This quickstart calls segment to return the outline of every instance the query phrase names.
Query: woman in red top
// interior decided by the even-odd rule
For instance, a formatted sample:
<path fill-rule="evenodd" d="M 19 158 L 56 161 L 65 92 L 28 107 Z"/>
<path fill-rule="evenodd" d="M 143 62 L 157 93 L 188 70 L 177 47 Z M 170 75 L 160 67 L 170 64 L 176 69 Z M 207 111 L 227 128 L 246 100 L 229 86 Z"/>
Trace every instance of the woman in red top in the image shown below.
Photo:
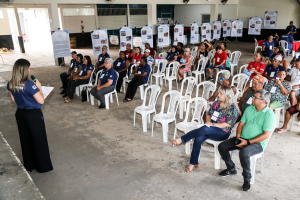
<path fill-rule="evenodd" d="M 130 75 L 131 68 L 133 64 L 136 64 L 136 67 L 138 67 L 140 63 L 140 60 L 143 55 L 141 52 L 141 48 L 140 47 L 136 47 L 135 50 L 135 54 L 133 55 L 133 59 L 131 60 L 130 65 L 128 71 L 128 75 Z"/>
<path fill-rule="evenodd" d="M 129 42 L 126 46 L 125 54 L 127 59 L 128 57 L 129 61 L 130 62 L 131 62 L 133 57 L 134 52 L 133 51 L 131 48 L 131 44 Z"/>

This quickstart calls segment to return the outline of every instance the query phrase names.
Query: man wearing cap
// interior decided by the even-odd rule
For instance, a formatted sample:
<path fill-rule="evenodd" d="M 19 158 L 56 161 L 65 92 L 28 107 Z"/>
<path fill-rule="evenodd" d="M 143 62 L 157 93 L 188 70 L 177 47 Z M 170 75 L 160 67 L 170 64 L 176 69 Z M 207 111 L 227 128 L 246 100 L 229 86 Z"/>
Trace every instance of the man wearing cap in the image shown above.
<path fill-rule="evenodd" d="M 71 60 L 69 70 L 68 68 L 67 72 L 64 72 L 60 74 L 60 78 L 63 85 L 63 81 L 69 77 L 75 66 L 77 53 L 76 51 L 72 51 L 71 54 L 72 59 Z M 63 89 L 63 86 L 60 88 Z"/>
<path fill-rule="evenodd" d="M 289 33 L 292 37 L 293 38 L 294 38 L 294 34 L 296 34 L 297 33 L 296 28 L 293 24 L 293 21 L 290 21 L 290 25 L 288 26 L 287 26 L 286 30 L 287 30 L 291 33 Z"/>
<path fill-rule="evenodd" d="M 144 51 L 144 55 L 147 59 L 147 64 L 151 67 L 153 63 L 153 59 L 150 55 L 150 53 L 151 53 L 149 49 L 147 49 Z"/>
<path fill-rule="evenodd" d="M 153 54 L 155 54 L 155 50 L 152 48 L 151 48 L 149 43 L 146 43 L 145 45 L 145 49 L 151 50 L 150 51 L 150 55 L 152 58 L 156 55 Z M 151 65 L 150 64 L 150 66 L 151 66 Z"/>
<path fill-rule="evenodd" d="M 104 62 L 106 58 L 110 58 L 109 54 L 107 52 L 107 47 L 105 44 L 102 48 L 102 52 L 98 57 L 98 61 L 95 66 L 95 70 L 93 76 L 94 80 L 96 77 L 96 75 L 99 70 L 104 69 L 105 71 L 105 67 Z"/>
<path fill-rule="evenodd" d="M 285 30 L 285 34 L 282 35 L 279 40 L 280 41 L 282 40 L 287 42 L 288 44 L 288 46 L 284 48 L 288 48 L 289 49 L 289 53 L 291 53 L 293 49 L 293 47 L 292 43 L 294 40 L 292 34 L 291 36 L 291 31 L 287 29 Z"/>
<path fill-rule="evenodd" d="M 262 61 L 262 57 L 261 53 L 256 53 L 254 57 L 254 61 L 250 62 L 247 68 L 246 69 L 251 73 L 250 78 L 251 80 L 254 76 L 258 75 L 262 75 L 264 73 L 265 69 L 265 65 Z"/>
<path fill-rule="evenodd" d="M 282 57 L 280 55 L 276 55 L 272 62 L 272 64 L 268 65 L 267 65 L 265 70 L 264 75 L 269 81 L 275 79 L 276 79 L 277 73 L 281 70 L 285 70 L 285 68 L 280 65 L 281 60 L 282 62 Z"/>
<path fill-rule="evenodd" d="M 300 58 L 299 58 L 295 60 L 295 67 L 292 68 L 288 74 L 286 78 L 286 80 L 291 81 L 289 82 L 292 88 L 292 90 L 290 94 L 290 100 L 291 106 L 292 106 L 296 105 L 296 101 L 300 93 L 300 62 Z"/>

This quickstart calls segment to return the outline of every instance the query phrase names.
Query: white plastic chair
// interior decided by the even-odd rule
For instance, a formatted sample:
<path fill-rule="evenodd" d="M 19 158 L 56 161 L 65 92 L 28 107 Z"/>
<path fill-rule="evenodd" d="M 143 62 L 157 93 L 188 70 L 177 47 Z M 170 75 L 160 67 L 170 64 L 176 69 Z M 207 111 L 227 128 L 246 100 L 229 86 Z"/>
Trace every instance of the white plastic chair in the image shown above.
<path fill-rule="evenodd" d="M 193 51 L 197 52 L 198 48 L 198 46 L 194 46 L 191 51 Z"/>
<path fill-rule="evenodd" d="M 166 59 L 168 54 L 167 52 L 164 52 L 160 53 L 158 57 L 161 57 L 162 59 Z"/>
<path fill-rule="evenodd" d="M 94 96 L 90 94 L 89 94 L 91 90 L 93 87 L 94 86 L 96 86 L 97 88 L 99 78 L 103 70 L 104 69 L 102 69 L 98 71 L 96 75 L 95 84 L 90 87 L 87 87 L 87 101 L 89 101 L 89 95 L 91 100 L 91 105 L 94 105 Z"/>
<path fill-rule="evenodd" d="M 281 110 L 283 113 L 283 120 L 285 116 L 284 117 L 285 111 L 284 113 L 285 106 L 282 106 L 282 107 L 274 109 L 275 110 L 276 120 L 276 124 L 275 128 L 279 128 L 279 124 L 280 120 Z"/>
<path fill-rule="evenodd" d="M 201 97 L 207 100 L 209 99 L 212 94 L 213 94 L 216 88 L 216 85 L 213 83 L 209 81 L 205 81 L 200 83 L 199 83 L 196 88 L 196 97 Z M 202 94 L 203 95 L 199 95 L 199 90 L 201 86 L 203 87 Z"/>
<path fill-rule="evenodd" d="M 104 95 L 105 99 L 105 103 L 106 109 L 109 109 L 109 99 L 110 97 L 110 102 L 113 103 L 113 94 L 115 94 L 117 103 L 119 105 L 117 93 L 116 89 L 114 87 L 114 91 L 111 92 Z M 117 71 L 116 73 L 118 78 L 117 78 L 116 82 L 117 82 L 119 77 L 119 73 Z M 100 106 L 100 102 L 98 99 L 98 106 Z M 116 88 L 116 85 L 115 86 Z"/>
<path fill-rule="evenodd" d="M 202 124 L 204 124 L 203 117 L 205 110 L 207 106 L 207 103 L 205 99 L 201 97 L 195 97 L 197 98 L 190 99 L 188 103 L 186 115 L 184 121 L 177 124 L 175 130 L 174 135 L 174 139 L 176 139 L 177 133 L 177 129 L 185 134 L 195 129 L 197 129 L 197 125 Z M 189 140 L 185 145 L 185 150 L 186 154 L 190 154 L 190 149 L 191 143 Z M 191 121 L 189 121 L 191 106 L 191 105 L 195 105 L 193 107 L 195 108 L 194 112 L 193 112 Z"/>
<path fill-rule="evenodd" d="M 81 96 L 81 92 L 83 89 L 84 88 L 90 86 L 92 86 L 92 78 L 95 68 L 94 68 L 91 74 L 89 79 L 89 83 L 88 84 L 84 84 L 77 86 L 75 90 L 77 95 L 77 96 Z"/>
<path fill-rule="evenodd" d="M 263 77 L 264 79 L 263 87 L 264 87 L 268 84 L 269 80 L 265 77 Z"/>
<path fill-rule="evenodd" d="M 140 92 L 140 97 L 142 101 L 144 98 L 144 91 L 145 89 L 144 88 L 148 86 L 148 84 L 150 77 L 152 69 L 151 65 L 150 68 L 150 72 L 148 78 L 147 83 L 144 84 L 139 86 Z"/>
<path fill-rule="evenodd" d="M 183 119 L 183 110 L 186 110 L 186 103 L 191 99 L 191 95 L 193 91 L 193 89 L 196 84 L 196 79 L 193 77 L 186 77 L 188 78 L 184 78 L 181 87 L 181 92 L 180 92 L 182 96 L 181 99 L 180 103 L 180 107 L 179 112 L 180 112 L 179 117 L 181 119 Z M 183 90 L 186 82 L 187 86 L 185 92 L 185 94 Z"/>
<path fill-rule="evenodd" d="M 251 175 L 251 179 L 250 184 L 254 184 L 255 172 L 256 164 L 256 160 L 260 158 L 261 158 L 261 168 L 260 170 L 262 174 L 263 172 L 263 166 L 264 156 L 264 152 L 260 153 L 250 157 L 250 163 Z M 233 150 L 231 153 L 231 158 L 234 153 L 238 155 L 240 150 L 236 149 L 238 150 Z M 268 144 L 270 141 L 270 139 L 274 131 L 275 130 L 273 130 L 270 135 L 268 139 Z"/>
<path fill-rule="evenodd" d="M 216 88 L 217 87 L 217 83 L 219 75 L 222 73 L 226 74 L 230 77 L 231 74 L 230 73 L 228 70 L 221 70 L 223 71 L 219 71 L 216 76 L 215 83 Z"/>
<path fill-rule="evenodd" d="M 178 68 L 180 64 L 180 63 L 176 61 L 171 63 L 170 62 L 169 66 L 166 71 L 166 76 L 162 78 L 165 80 L 165 84 L 166 86 L 166 81 L 168 81 L 169 89 L 170 92 L 172 89 L 172 84 L 173 80 L 175 80 L 177 87 L 177 91 L 178 89 L 178 85 L 177 78 Z M 171 75 L 169 75 L 170 73 L 170 69 L 171 71 Z"/>
<path fill-rule="evenodd" d="M 238 64 L 241 54 L 241 52 L 239 51 L 235 51 L 231 54 L 230 61 L 231 59 L 230 65 L 231 75 L 233 76 L 234 71 L 234 67 L 237 67 L 237 73 L 238 71 Z"/>
<path fill-rule="evenodd" d="M 283 48 L 281 49 L 284 49 L 285 53 L 285 56 L 287 52 L 289 57 L 289 55 L 288 42 L 283 40 L 280 40 L 279 42 L 279 46 Z"/>
<path fill-rule="evenodd" d="M 231 51 L 227 49 L 229 58 L 231 57 L 232 52 Z"/>
<path fill-rule="evenodd" d="M 195 74 L 196 82 L 197 85 L 198 83 L 198 75 L 199 77 L 200 82 L 199 80 L 200 83 L 201 81 L 201 76 L 203 73 L 204 77 L 204 81 L 205 79 L 205 69 L 208 59 L 207 57 L 205 57 L 201 58 L 198 62 L 198 65 L 196 70 L 191 72 L 193 73 L 191 74 Z M 199 71 L 199 69 L 201 65 L 201 69 Z"/>
<path fill-rule="evenodd" d="M 239 74 L 243 74 L 245 69 L 248 67 L 248 64 L 244 64 L 246 65 L 242 65 L 239 70 Z"/>
<path fill-rule="evenodd" d="M 186 78 L 188 73 L 191 73 L 192 68 L 194 61 L 195 57 L 191 55 L 191 59 L 192 59 L 190 64 L 191 66 L 188 72 L 183 72 L 183 78 Z"/>
<path fill-rule="evenodd" d="M 290 128 L 287 130 L 291 131 L 292 127 L 293 127 L 295 119 L 298 123 L 297 122 L 298 127 L 300 125 L 300 121 L 298 119 L 297 114 L 294 114 L 291 118 L 290 122 L 291 120 Z"/>
<path fill-rule="evenodd" d="M 255 49 L 254 54 L 256 54 L 258 48 L 259 49 L 262 51 L 262 46 L 258 46 L 258 43 L 256 38 L 254 38 L 255 44 Z"/>
<path fill-rule="evenodd" d="M 156 82 L 156 85 L 159 85 L 159 81 L 160 81 L 160 85 L 162 85 L 163 84 L 162 79 L 165 75 L 165 72 L 166 66 L 168 63 L 169 62 L 165 59 L 160 60 L 162 61 L 158 64 L 158 67 L 157 72 L 152 74 L 151 77 L 151 86 L 152 84 L 152 79 L 154 76 L 156 80 L 155 84 Z M 162 67 L 160 71 L 160 64 L 161 63 L 162 63 Z"/>
<path fill-rule="evenodd" d="M 176 126 L 176 117 L 175 117 L 178 107 L 179 103 L 181 99 L 181 93 L 175 90 L 171 90 L 173 91 L 168 91 L 168 92 L 164 94 L 162 103 L 161 112 L 158 114 L 154 115 L 152 122 L 152 137 L 153 135 L 153 130 L 154 122 L 158 122 L 162 124 L 163 134 L 163 142 L 168 142 L 168 133 L 169 127 L 168 129 L 168 124 L 174 121 L 175 123 L 175 128 Z M 165 102 L 168 95 L 170 98 L 168 108 L 166 113 L 164 113 Z"/>
<path fill-rule="evenodd" d="M 242 95 L 249 79 L 249 76 L 245 74 L 237 74 L 233 76 L 232 81 L 233 85 L 235 83 L 237 83 L 237 86 L 235 86 L 239 93 L 239 95 Z"/>
<path fill-rule="evenodd" d="M 130 83 L 128 82 L 132 81 L 128 79 L 128 75 L 126 72 L 126 76 L 123 78 L 123 82 L 124 94 L 126 93 L 126 83 Z M 130 74 L 132 74 L 133 68 L 138 66 L 135 65 L 137 64 L 133 64 L 131 67 L 130 72 Z"/>
<path fill-rule="evenodd" d="M 136 113 L 141 114 L 142 118 L 142 120 L 143 132 L 147 132 L 147 117 L 148 119 L 148 123 L 150 123 L 150 115 L 153 113 L 157 114 L 156 113 L 156 111 L 155 106 L 159 95 L 161 91 L 161 89 L 159 86 L 155 85 L 150 85 L 152 86 L 147 87 L 145 91 L 145 93 L 144 100 L 142 105 L 135 108 L 134 113 L 134 121 L 133 125 L 135 128 L 135 125 Z M 146 104 L 148 91 L 150 92 L 150 96 L 149 101 L 147 106 Z"/>

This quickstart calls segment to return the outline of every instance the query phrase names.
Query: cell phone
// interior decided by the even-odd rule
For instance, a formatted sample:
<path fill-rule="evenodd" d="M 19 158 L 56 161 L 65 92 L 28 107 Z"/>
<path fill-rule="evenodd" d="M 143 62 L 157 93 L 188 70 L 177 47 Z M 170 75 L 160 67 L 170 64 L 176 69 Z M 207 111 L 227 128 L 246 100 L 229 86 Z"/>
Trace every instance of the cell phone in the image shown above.
<path fill-rule="evenodd" d="M 235 145 L 237 145 L 241 143 L 242 141 L 240 139 L 236 139 L 235 141 Z"/>

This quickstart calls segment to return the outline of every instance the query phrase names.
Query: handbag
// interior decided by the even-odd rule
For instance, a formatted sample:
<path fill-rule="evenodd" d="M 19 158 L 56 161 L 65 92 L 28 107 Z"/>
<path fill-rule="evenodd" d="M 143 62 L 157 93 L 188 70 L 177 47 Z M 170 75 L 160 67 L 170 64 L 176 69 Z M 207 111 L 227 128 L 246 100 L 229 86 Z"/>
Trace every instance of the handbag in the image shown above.
<path fill-rule="evenodd" d="M 82 90 L 81 93 L 81 101 L 83 102 L 87 101 L 87 91 L 86 90 Z"/>

